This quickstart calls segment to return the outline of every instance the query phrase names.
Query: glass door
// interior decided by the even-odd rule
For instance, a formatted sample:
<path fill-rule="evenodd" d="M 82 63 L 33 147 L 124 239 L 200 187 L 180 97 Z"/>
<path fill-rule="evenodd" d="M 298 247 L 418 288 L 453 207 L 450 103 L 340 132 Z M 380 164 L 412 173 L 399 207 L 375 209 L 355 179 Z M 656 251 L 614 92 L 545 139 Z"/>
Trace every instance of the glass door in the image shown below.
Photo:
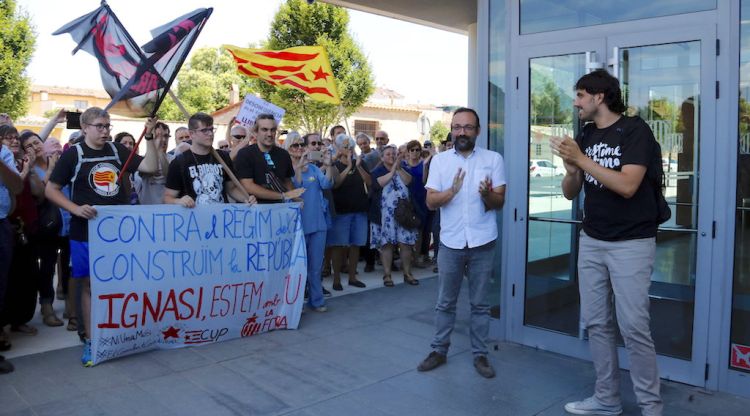
<path fill-rule="evenodd" d="M 706 316 L 710 279 L 712 206 L 713 152 L 706 131 L 714 131 L 713 95 L 716 76 L 714 55 L 715 35 L 706 31 L 685 39 L 685 33 L 651 33 L 605 38 L 607 55 L 591 48 L 564 54 L 539 54 L 531 48 L 525 53 L 527 97 L 523 106 L 529 135 L 526 211 L 528 220 L 526 226 L 527 242 L 523 282 L 516 284 L 523 291 L 516 301 L 522 317 L 514 329 L 519 342 L 587 358 L 586 334 L 580 323 L 576 261 L 583 195 L 571 202 L 563 198 L 560 185 L 563 173 L 562 161 L 551 155 L 548 140 L 553 137 L 575 137 L 581 125 L 572 104 L 575 81 L 590 69 L 603 66 L 596 57 L 601 56 L 610 72 L 620 79 L 628 115 L 638 115 L 650 125 L 662 148 L 662 159 L 667 183 L 666 196 L 673 212 L 672 219 L 660 227 L 651 290 L 651 325 L 662 377 L 698 385 L 705 384 L 707 321 L 699 317 Z M 620 348 L 621 364 L 627 368 L 627 356 Z"/>

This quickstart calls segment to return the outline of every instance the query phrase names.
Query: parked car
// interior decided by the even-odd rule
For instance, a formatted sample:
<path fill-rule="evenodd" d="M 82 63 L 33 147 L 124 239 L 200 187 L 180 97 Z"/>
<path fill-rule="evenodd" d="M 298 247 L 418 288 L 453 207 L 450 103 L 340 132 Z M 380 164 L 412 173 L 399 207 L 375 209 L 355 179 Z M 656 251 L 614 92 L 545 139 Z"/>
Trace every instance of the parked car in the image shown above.
<path fill-rule="evenodd" d="M 564 167 L 560 166 L 555 166 L 551 161 L 543 159 L 531 159 L 529 162 L 529 175 L 532 177 L 542 177 L 561 176 L 565 175 L 565 171 Z"/>

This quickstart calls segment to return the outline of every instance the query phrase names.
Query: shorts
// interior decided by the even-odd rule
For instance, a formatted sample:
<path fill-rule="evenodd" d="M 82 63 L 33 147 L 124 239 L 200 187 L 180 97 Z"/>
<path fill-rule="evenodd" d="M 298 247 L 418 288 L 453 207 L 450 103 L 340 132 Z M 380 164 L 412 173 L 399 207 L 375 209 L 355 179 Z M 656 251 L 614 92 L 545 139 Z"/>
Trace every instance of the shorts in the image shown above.
<path fill-rule="evenodd" d="M 363 246 L 367 243 L 368 227 L 367 213 L 358 213 L 338 214 L 333 220 L 333 226 L 328 230 L 326 246 Z"/>
<path fill-rule="evenodd" d="M 71 270 L 71 278 L 87 278 L 90 276 L 89 265 L 89 243 L 80 241 L 72 240 L 71 238 L 70 242 Z"/>

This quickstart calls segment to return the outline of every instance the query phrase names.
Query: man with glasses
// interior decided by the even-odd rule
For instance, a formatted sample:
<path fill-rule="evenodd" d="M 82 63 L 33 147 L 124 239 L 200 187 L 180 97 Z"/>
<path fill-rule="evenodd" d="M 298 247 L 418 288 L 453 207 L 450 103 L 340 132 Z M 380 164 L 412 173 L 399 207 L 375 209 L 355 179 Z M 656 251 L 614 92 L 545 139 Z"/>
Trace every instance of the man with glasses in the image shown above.
<path fill-rule="evenodd" d="M 506 183 L 503 158 L 498 153 L 475 146 L 480 130 L 480 121 L 476 112 L 469 108 L 459 108 L 453 113 L 451 130 L 455 145 L 454 150 L 440 153 L 434 156 L 426 185 L 427 191 L 426 204 L 431 209 L 440 209 L 440 254 L 438 258 L 439 278 L 438 283 L 439 287 L 435 321 L 436 331 L 431 346 L 433 350 L 417 367 L 419 371 L 429 371 L 445 363 L 456 316 L 456 305 L 463 277 L 467 276 L 471 309 L 470 339 L 475 370 L 483 377 L 492 378 L 496 373 L 487 358 L 488 351 L 487 344 L 490 317 L 487 296 L 495 257 L 495 242 L 498 237 L 496 212 L 504 205 Z"/>
<path fill-rule="evenodd" d="M 228 202 L 228 194 L 234 201 L 243 201 L 251 204 L 256 202 L 255 197 L 246 198 L 243 192 L 233 184 L 229 176 L 224 170 L 220 162 L 215 159 L 211 153 L 214 137 L 213 118 L 208 114 L 199 112 L 191 116 L 188 122 L 190 137 L 190 148 L 179 155 L 171 162 L 163 199 L 164 203 L 181 205 L 187 208 L 192 208 L 198 205 Z M 233 165 L 227 152 L 217 152 L 228 168 L 232 171 Z"/>
<path fill-rule="evenodd" d="M 383 149 L 389 142 L 389 138 L 387 132 L 381 130 L 376 132 L 375 137 L 376 146 L 376 150 L 381 154 Z"/>
<path fill-rule="evenodd" d="M 159 152 L 157 153 L 158 163 L 157 171 L 153 174 L 138 173 L 135 175 L 134 186 L 137 193 L 140 204 L 144 205 L 161 204 L 163 200 L 163 196 L 165 188 L 169 164 L 174 156 L 167 153 L 168 142 L 170 137 L 170 131 L 169 126 L 162 122 L 157 122 L 154 127 L 153 134 L 148 133 L 143 137 L 147 140 L 153 139 L 155 146 Z"/>
<path fill-rule="evenodd" d="M 295 189 L 292 183 L 294 171 L 290 155 L 286 150 L 276 146 L 277 123 L 272 114 L 261 114 L 256 118 L 253 128 L 257 143 L 243 148 L 238 152 L 235 162 L 238 177 L 248 193 L 256 197 L 260 203 L 271 203 L 286 202 L 298 198 L 304 192 L 304 188 Z"/>
<path fill-rule="evenodd" d="M 109 114 L 100 108 L 92 107 L 83 112 L 80 119 L 82 129 L 85 133 L 84 140 L 70 147 L 62 154 L 49 178 L 45 191 L 46 198 L 57 205 L 73 214 L 70 223 L 70 241 L 72 268 L 72 278 L 79 279 L 81 286 L 81 303 L 85 333 L 85 340 L 83 354 L 81 360 L 85 368 L 94 365 L 91 356 L 91 301 L 88 240 L 88 220 L 98 215 L 94 205 L 130 205 L 130 196 L 127 187 L 117 180 L 130 152 L 125 146 L 119 143 L 108 141 L 111 126 Z M 156 172 L 158 164 L 158 151 L 152 138 L 157 119 L 149 119 L 146 123 L 146 136 L 147 150 L 144 157 L 135 154 L 127 168 L 127 172 L 132 173 L 139 172 L 149 174 Z M 70 199 L 60 190 L 69 183 L 71 187 Z"/>
<path fill-rule="evenodd" d="M 255 137 L 247 127 L 238 124 L 234 126 L 235 120 L 234 117 L 230 123 L 231 129 L 227 130 L 227 134 L 226 139 L 229 144 L 230 153 L 230 157 L 235 160 L 239 151 L 243 148 L 247 147 L 255 143 Z"/>

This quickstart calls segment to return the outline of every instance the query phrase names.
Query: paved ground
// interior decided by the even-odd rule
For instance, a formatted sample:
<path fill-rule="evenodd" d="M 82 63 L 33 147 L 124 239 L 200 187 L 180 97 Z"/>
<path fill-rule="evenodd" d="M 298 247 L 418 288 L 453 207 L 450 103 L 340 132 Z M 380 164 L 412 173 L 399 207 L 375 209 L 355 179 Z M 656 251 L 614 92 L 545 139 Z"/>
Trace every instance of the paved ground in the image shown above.
<path fill-rule="evenodd" d="M 0 377 L 0 415 L 292 415 L 296 416 L 373 415 L 562 415 L 564 402 L 591 394 L 593 370 L 587 362 L 502 342 L 490 356 L 499 376 L 487 381 L 474 372 L 467 334 L 468 308 L 465 295 L 461 300 L 459 319 L 448 364 L 426 374 L 415 371 L 416 364 L 426 355 L 431 335 L 436 280 L 424 278 L 418 288 L 401 284 L 394 288 L 382 288 L 329 299 L 329 313 L 305 313 L 299 330 L 277 332 L 195 348 L 150 352 L 108 362 L 86 370 L 79 365 L 80 346 L 13 358 L 16 372 Z M 663 389 L 668 415 L 747 415 L 750 401 L 721 393 L 707 394 L 689 386 L 664 381 Z M 625 372 L 623 382 L 626 415 L 638 414 Z"/>

